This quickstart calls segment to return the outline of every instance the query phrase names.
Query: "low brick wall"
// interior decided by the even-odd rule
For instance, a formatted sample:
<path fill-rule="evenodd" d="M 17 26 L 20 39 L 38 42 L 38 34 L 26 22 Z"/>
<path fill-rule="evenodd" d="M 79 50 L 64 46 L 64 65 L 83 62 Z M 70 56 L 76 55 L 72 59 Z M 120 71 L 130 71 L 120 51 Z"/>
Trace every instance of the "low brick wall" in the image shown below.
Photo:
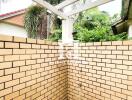
<path fill-rule="evenodd" d="M 112 42 L 106 42 L 88 43 L 84 43 L 80 44 L 79 51 L 79 59 L 75 60 L 72 58 L 68 60 L 68 100 L 132 100 L 132 41 L 114 41 Z"/>
<path fill-rule="evenodd" d="M 19 38 L 18 37 L 4 36 L 1 35 L 0 38 L 0 100 L 66 100 L 67 98 L 67 66 L 66 62 L 63 61 L 65 60 L 58 60 L 58 43 L 52 43 L 48 41 L 31 39 Z"/>
<path fill-rule="evenodd" d="M 60 60 L 58 59 L 59 55 L 59 48 L 58 43 L 41 40 L 29 39 L 7 36 L 2 36 L 1 34 L 0 39 L 0 100 L 132 100 L 132 41 L 120 41 L 106 42 L 84 43 L 80 44 L 79 49 L 79 58 L 77 59 L 72 58 Z M 66 46 L 66 50 L 72 50 L 73 47 Z"/>

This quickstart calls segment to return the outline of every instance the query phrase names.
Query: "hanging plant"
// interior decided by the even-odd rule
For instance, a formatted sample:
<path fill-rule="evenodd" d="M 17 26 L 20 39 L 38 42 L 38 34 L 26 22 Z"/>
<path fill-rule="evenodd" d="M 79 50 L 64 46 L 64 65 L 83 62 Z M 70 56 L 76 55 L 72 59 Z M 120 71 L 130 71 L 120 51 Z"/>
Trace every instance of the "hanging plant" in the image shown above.
<path fill-rule="evenodd" d="M 39 25 L 40 25 L 42 21 L 42 17 L 45 15 L 46 11 L 43 7 L 37 6 L 33 6 L 29 7 L 26 13 L 24 21 L 26 23 L 24 25 L 29 37 L 32 38 L 36 38 L 38 33 Z"/>

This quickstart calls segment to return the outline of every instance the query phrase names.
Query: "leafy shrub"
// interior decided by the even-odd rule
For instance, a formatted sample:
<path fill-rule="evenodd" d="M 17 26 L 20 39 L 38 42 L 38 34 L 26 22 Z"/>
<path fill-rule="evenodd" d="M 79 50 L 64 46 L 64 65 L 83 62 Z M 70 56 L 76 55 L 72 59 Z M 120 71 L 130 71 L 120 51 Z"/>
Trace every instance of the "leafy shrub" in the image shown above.
<path fill-rule="evenodd" d="M 61 39 L 62 37 L 62 32 L 59 28 L 58 30 L 54 30 L 54 31 L 49 37 L 50 40 L 53 41 L 57 41 Z"/>
<path fill-rule="evenodd" d="M 37 36 L 39 26 L 42 21 L 42 18 L 43 16 L 46 12 L 45 8 L 38 6 L 32 6 L 28 8 L 26 13 L 25 16 L 24 23 L 25 21 L 24 25 L 26 30 L 27 31 L 30 38 L 36 38 Z"/>

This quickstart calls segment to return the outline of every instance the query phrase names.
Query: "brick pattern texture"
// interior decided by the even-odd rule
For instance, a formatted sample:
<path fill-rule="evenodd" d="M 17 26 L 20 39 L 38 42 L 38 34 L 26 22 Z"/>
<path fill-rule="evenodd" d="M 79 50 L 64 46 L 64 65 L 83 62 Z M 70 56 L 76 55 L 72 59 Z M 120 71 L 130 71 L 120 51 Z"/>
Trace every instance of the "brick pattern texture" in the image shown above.
<path fill-rule="evenodd" d="M 79 58 L 75 59 L 72 57 L 68 59 L 58 60 L 59 52 L 59 47 L 58 43 L 54 42 L 50 42 L 45 40 L 41 40 L 29 39 L 7 36 L 2 36 L 1 34 L 0 39 L 0 100 L 132 100 L 132 41 L 123 41 L 103 42 L 87 43 L 83 43 L 79 44 Z M 73 46 L 65 46 L 66 50 L 72 50 Z"/>
<path fill-rule="evenodd" d="M 77 60 L 73 58 L 69 59 L 67 63 L 68 65 L 68 100 L 132 100 L 132 41 L 115 41 L 111 42 L 102 42 L 88 43 L 84 43 L 80 44 L 79 49 L 79 56 L 78 60 Z"/>
<path fill-rule="evenodd" d="M 31 39 L 22 38 L 7 36 L 2 36 L 1 34 L 0 39 L 0 100 L 67 100 L 67 64 L 65 60 L 58 60 L 59 53 L 58 52 L 58 43 L 52 43 L 48 41 Z"/>

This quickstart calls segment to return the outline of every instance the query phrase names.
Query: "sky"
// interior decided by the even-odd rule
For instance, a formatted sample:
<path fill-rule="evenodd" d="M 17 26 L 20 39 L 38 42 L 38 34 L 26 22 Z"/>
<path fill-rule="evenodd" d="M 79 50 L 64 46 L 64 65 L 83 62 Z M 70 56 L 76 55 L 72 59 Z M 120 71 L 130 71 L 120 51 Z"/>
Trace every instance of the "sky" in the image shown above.
<path fill-rule="evenodd" d="M 8 0 L 8 2 L 1 5 L 0 10 L 0 14 L 2 14 L 14 11 L 27 8 L 29 6 L 32 4 L 32 0 Z M 103 5 L 98 8 L 102 11 L 105 11 L 109 13 L 110 15 L 111 16 L 112 16 L 117 13 L 120 13 L 121 9 L 121 0 L 115 0 L 111 2 Z"/>

